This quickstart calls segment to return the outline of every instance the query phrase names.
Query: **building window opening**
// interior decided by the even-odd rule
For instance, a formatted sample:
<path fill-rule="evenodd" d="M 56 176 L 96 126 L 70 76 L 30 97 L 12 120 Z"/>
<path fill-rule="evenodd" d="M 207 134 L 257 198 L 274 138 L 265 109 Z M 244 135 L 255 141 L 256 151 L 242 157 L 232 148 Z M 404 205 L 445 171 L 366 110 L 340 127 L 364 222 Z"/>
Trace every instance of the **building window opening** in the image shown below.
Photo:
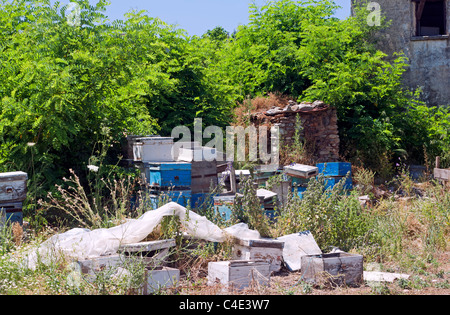
<path fill-rule="evenodd" d="M 433 36 L 446 35 L 446 6 L 445 0 L 416 0 L 416 36 Z"/>

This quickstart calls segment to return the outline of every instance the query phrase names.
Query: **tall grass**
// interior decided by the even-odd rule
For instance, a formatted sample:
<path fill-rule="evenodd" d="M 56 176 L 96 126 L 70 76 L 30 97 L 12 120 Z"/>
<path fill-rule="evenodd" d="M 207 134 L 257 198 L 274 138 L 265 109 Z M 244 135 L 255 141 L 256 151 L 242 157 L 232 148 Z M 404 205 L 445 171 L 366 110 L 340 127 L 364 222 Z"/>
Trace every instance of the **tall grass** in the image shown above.
<path fill-rule="evenodd" d="M 437 254 L 448 251 L 450 228 L 450 191 L 437 183 L 430 182 L 412 187 L 409 179 L 400 177 L 397 188 L 408 192 L 400 195 L 393 194 L 364 206 L 360 204 L 358 197 L 361 192 L 367 193 L 368 185 L 350 192 L 343 190 L 344 180 L 332 189 L 325 190 L 325 179 L 320 177 L 310 181 L 302 200 L 296 195 L 291 194 L 288 202 L 278 210 L 278 216 L 275 221 L 269 220 L 264 216 L 251 178 L 241 186 L 243 195 L 235 209 L 234 221 L 228 222 L 220 221 L 222 228 L 240 221 L 248 223 L 250 227 L 262 232 L 263 236 L 274 237 L 310 230 L 320 247 L 325 253 L 332 247 L 338 247 L 345 251 L 363 254 L 366 262 L 379 262 L 394 265 L 406 272 L 424 272 L 436 263 L 434 258 Z M 23 263 L 23 251 L 47 238 L 46 234 L 31 237 L 25 242 L 16 242 L 11 227 L 6 226 L 0 236 L 0 294 L 136 294 L 144 267 L 137 265 L 121 266 L 130 271 L 117 279 L 117 269 L 104 271 L 98 274 L 94 281 L 88 281 L 79 273 L 75 272 L 70 261 L 54 261 L 49 264 L 40 264 L 36 270 L 26 269 Z M 145 212 L 147 207 L 145 192 L 135 203 L 128 202 L 133 186 L 119 180 L 110 185 L 105 185 L 110 197 L 105 199 L 102 207 L 96 208 L 104 212 L 95 213 L 87 193 L 77 187 L 78 183 L 75 174 L 72 180 L 73 190 L 58 201 L 60 206 L 66 205 L 65 211 L 77 210 L 73 217 L 77 223 L 91 229 L 117 224 L 136 215 L 136 211 Z M 213 244 L 206 242 L 194 242 L 183 237 L 182 228 L 176 218 L 169 218 L 163 222 L 160 232 L 153 238 L 176 238 L 177 246 L 167 259 L 169 263 L 181 269 L 192 285 L 207 275 L 207 261 L 230 259 L 230 244 Z M 218 217 L 211 203 L 205 203 L 198 211 L 213 219 Z M 48 202 L 47 207 L 54 207 L 55 203 Z M 419 188 L 422 193 L 414 194 Z M 417 284 L 410 282 L 409 286 Z"/>

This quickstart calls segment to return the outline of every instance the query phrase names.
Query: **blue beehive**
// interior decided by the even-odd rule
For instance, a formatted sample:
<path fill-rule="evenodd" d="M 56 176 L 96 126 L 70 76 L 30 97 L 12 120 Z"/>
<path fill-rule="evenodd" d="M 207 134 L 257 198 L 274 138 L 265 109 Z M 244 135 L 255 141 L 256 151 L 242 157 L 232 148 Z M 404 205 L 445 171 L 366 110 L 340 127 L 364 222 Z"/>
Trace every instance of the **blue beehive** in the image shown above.
<path fill-rule="evenodd" d="M 325 177 L 334 176 L 332 177 L 341 176 L 346 176 L 350 171 L 351 173 L 351 163 L 343 162 L 331 162 L 327 163 L 320 163 L 315 166 L 317 166 L 319 170 L 319 174 L 325 176 Z"/>
<path fill-rule="evenodd" d="M 325 176 L 325 189 L 331 189 L 342 180 L 346 181 L 343 187 L 346 190 L 350 190 L 353 188 L 353 184 L 351 174 L 351 163 L 343 162 L 331 162 L 327 163 L 322 163 L 315 165 L 318 167 L 320 176 Z M 350 173 L 349 177 L 346 176 Z"/>
<path fill-rule="evenodd" d="M 294 194 L 297 193 L 297 194 L 301 200 L 302 198 L 303 200 L 303 195 L 305 191 L 306 193 L 307 187 L 303 186 L 295 186 L 297 187 L 293 187 L 292 190 Z"/>
<path fill-rule="evenodd" d="M 214 203 L 214 210 L 215 214 L 219 214 L 225 221 L 229 221 L 231 219 L 233 211 L 234 204 L 236 197 L 235 195 L 228 195 L 224 196 L 215 196 L 213 197 Z M 262 203 L 261 205 L 261 211 L 270 219 L 275 219 L 276 217 L 276 212 L 273 210 L 266 210 L 263 205 Z"/>
<path fill-rule="evenodd" d="M 168 190 L 164 191 L 152 190 L 151 192 L 150 199 L 153 209 L 159 208 L 159 201 L 175 202 L 184 207 L 190 206 L 191 196 L 191 190 Z"/>
<path fill-rule="evenodd" d="M 194 209 L 200 207 L 205 207 L 203 206 L 209 207 L 214 205 L 214 202 L 213 197 L 211 194 L 207 193 L 195 193 L 197 194 L 192 194 L 191 199 L 191 207 Z"/>
<path fill-rule="evenodd" d="M 232 195 L 228 196 L 216 196 L 213 198 L 214 202 L 214 212 L 219 215 L 226 221 L 230 220 L 232 215 L 232 211 L 235 199 L 235 195 Z"/>
<path fill-rule="evenodd" d="M 291 180 L 292 186 L 300 186 L 307 187 L 311 178 L 299 178 L 291 177 Z"/>
<path fill-rule="evenodd" d="M 345 185 L 344 183 L 343 189 L 347 190 L 351 190 L 353 187 L 352 177 L 327 177 L 325 180 L 325 189 L 331 189 L 336 185 L 342 180 L 345 180 Z"/>
<path fill-rule="evenodd" d="M 180 188 L 190 188 L 191 184 L 191 170 L 192 168 L 191 163 L 177 162 L 163 162 L 159 163 L 145 163 L 144 166 L 145 171 L 146 179 L 151 187 L 158 187 L 167 188 L 171 187 Z"/>
<path fill-rule="evenodd" d="M 18 223 L 23 226 L 23 214 L 22 210 L 23 206 L 21 202 L 14 202 L 16 203 L 0 204 L 0 215 L 1 215 L 1 211 L 4 211 L 5 215 L 5 221 L 11 224 L 14 223 Z M 1 221 L 1 216 L 0 218 Z"/>

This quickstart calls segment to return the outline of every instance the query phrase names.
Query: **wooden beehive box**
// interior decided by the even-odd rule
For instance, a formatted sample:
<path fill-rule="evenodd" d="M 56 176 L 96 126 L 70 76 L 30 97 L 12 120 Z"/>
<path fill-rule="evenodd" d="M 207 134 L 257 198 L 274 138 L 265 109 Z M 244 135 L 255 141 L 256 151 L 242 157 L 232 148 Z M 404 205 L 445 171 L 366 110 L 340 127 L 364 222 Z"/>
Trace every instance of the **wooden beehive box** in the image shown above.
<path fill-rule="evenodd" d="M 180 280 L 180 270 L 178 269 L 166 267 L 158 267 L 156 268 L 147 268 L 145 271 L 145 278 L 146 280 L 143 289 L 143 294 L 146 295 L 154 293 L 162 289 L 176 286 Z"/>
<path fill-rule="evenodd" d="M 363 282 L 363 256 L 341 252 L 309 256 L 302 256 L 301 261 L 302 268 L 301 270 L 303 280 L 314 284 L 330 283 L 339 286 L 345 285 L 350 286 L 360 286 Z"/>
<path fill-rule="evenodd" d="M 299 164 L 292 164 L 294 165 L 285 166 L 284 169 L 285 173 L 289 176 L 299 178 L 310 178 L 318 175 L 319 171 L 318 167 L 314 166 L 305 165 Z"/>
<path fill-rule="evenodd" d="M 278 272 L 281 268 L 283 254 L 284 242 L 272 240 L 247 240 L 235 239 L 233 246 L 232 253 L 232 257 L 236 260 L 262 260 L 268 262 L 270 265 L 270 272 Z"/>
<path fill-rule="evenodd" d="M 351 167 L 352 167 L 351 163 L 345 162 L 331 162 L 327 163 L 320 163 L 316 165 L 318 169 L 319 174 L 326 177 L 338 177 L 347 176 L 348 173 L 352 171 Z"/>
<path fill-rule="evenodd" d="M 265 261 L 245 261 L 230 261 L 210 262 L 208 265 L 208 285 L 222 284 L 227 288 L 241 290 L 246 288 L 253 284 L 265 286 L 269 284 L 270 280 L 270 264 Z"/>
<path fill-rule="evenodd" d="M 191 163 L 181 162 L 154 162 L 150 163 L 142 163 L 142 173 L 145 174 L 145 178 L 149 186 L 155 188 L 172 188 L 180 189 L 182 188 L 190 190 L 192 180 L 191 178 L 192 168 Z"/>
<path fill-rule="evenodd" d="M 2 203 L 0 201 L 0 216 L 4 216 L 5 222 L 7 222 L 10 224 L 14 223 L 18 223 L 23 226 L 23 204 L 22 202 Z"/>
<path fill-rule="evenodd" d="M 192 194 L 209 193 L 211 189 L 217 187 L 218 183 L 217 168 L 217 161 L 192 161 L 191 180 L 191 186 Z"/>
<path fill-rule="evenodd" d="M 26 199 L 27 187 L 27 181 L 28 177 L 26 173 L 22 172 L 8 172 L 6 173 L 0 173 L 0 203 L 6 203 L 21 202 Z"/>
<path fill-rule="evenodd" d="M 176 246 L 176 243 L 174 239 L 169 239 L 167 240 L 161 240 L 128 244 L 120 246 L 119 252 L 127 256 L 135 256 L 145 258 L 145 261 L 148 266 L 159 266 L 165 263 L 170 255 L 170 249 Z"/>
<path fill-rule="evenodd" d="M 124 265 L 127 258 L 123 255 L 116 254 L 114 255 L 93 257 L 89 259 L 77 261 L 78 266 L 79 264 L 80 269 L 83 274 L 87 274 L 95 277 L 99 272 L 104 271 L 112 270 L 117 268 L 120 266 Z"/>

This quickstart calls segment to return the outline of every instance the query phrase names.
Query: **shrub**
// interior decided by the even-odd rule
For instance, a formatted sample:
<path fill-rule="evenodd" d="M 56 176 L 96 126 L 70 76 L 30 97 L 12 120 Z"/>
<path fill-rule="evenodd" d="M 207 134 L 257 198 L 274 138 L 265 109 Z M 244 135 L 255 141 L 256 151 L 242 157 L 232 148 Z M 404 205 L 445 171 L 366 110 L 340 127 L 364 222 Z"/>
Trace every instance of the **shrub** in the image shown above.
<path fill-rule="evenodd" d="M 347 251 L 348 250 L 366 245 L 371 239 L 370 234 L 372 227 L 372 221 L 367 213 L 363 211 L 356 194 L 347 195 L 347 193 L 344 189 L 345 179 L 331 189 L 325 189 L 325 177 L 319 177 L 310 180 L 307 190 L 303 195 L 302 201 L 297 195 L 292 196 L 285 208 L 281 209 L 276 228 L 277 234 L 287 234 L 310 230 L 313 234 L 320 248 L 327 250 L 331 247 L 335 246 Z"/>

